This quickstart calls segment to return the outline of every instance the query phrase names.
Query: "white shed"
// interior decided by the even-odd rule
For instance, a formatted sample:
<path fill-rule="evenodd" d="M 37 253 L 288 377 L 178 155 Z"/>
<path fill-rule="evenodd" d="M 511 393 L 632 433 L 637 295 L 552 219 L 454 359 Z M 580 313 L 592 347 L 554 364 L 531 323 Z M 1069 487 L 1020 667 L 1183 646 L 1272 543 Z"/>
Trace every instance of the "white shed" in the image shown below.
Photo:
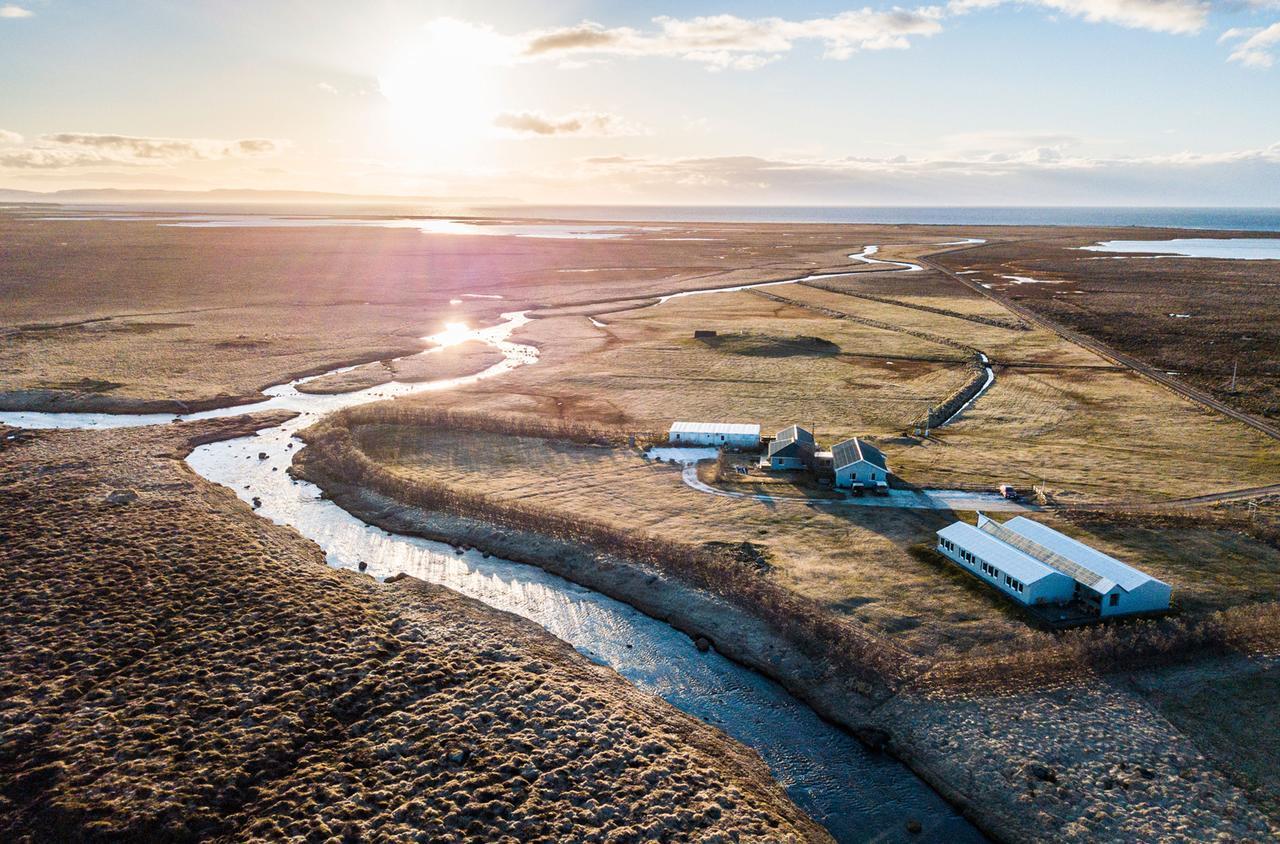
<path fill-rule="evenodd" d="M 1027 605 L 1064 603 L 1072 599 L 1075 589 L 1075 581 L 1065 574 L 1056 570 L 1025 553 L 1005 544 L 966 522 L 958 521 L 937 532 L 938 540 L 937 551 L 1015 600 Z"/>
<path fill-rule="evenodd" d="M 1056 603 L 1080 600 L 1103 617 L 1168 610 L 1173 589 L 1166 583 L 1036 521 L 1020 516 L 1000 524 L 979 512 L 976 527 L 959 521 L 937 532 L 937 551 L 1025 604 Z"/>
<path fill-rule="evenodd" d="M 669 431 L 669 442 L 673 445 L 708 446 L 748 449 L 758 448 L 760 444 L 760 426 L 756 424 L 676 421 L 672 424 Z"/>
<path fill-rule="evenodd" d="M 1000 524 L 979 513 L 978 519 L 979 527 L 1005 542 L 1019 547 L 1050 565 L 1072 575 L 1079 585 L 1078 596 L 1099 610 L 1102 617 L 1124 614 L 1167 610 L 1171 605 L 1172 587 L 1146 573 L 1043 524 L 1022 516 L 1016 517 Z"/>

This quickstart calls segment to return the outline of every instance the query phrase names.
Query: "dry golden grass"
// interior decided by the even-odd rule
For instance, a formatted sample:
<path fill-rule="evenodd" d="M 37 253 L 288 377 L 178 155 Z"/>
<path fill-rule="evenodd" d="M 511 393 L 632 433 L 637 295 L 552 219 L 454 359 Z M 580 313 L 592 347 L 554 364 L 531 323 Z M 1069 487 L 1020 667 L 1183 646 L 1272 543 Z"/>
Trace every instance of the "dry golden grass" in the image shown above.
<path fill-rule="evenodd" d="M 0 337 L 0 405 L 13 408 L 140 410 L 226 404 L 255 397 L 262 387 L 342 365 L 418 351 L 420 337 L 440 330 L 446 321 L 491 319 L 501 311 L 660 294 L 696 286 L 738 284 L 847 267 L 846 254 L 869 243 L 910 239 L 913 232 L 942 240 L 959 234 L 918 228 L 884 229 L 866 226 L 669 225 L 622 240 L 562 240 L 512 237 L 428 236 L 404 228 L 162 228 L 151 222 L 41 221 L 0 210 Z M 465 298 L 474 293 L 504 296 L 502 300 Z"/>
<path fill-rule="evenodd" d="M 1045 483 L 1063 501 L 1156 501 L 1273 483 L 1280 474 L 1280 444 L 1245 426 L 1207 411 L 1125 371 L 1000 368 L 994 385 L 960 420 L 935 433 L 940 444 L 890 453 L 890 462 L 902 477 L 927 485 L 1012 483 L 1017 487 Z"/>
<path fill-rule="evenodd" d="M 1241 662 L 1214 668 L 1198 668 L 1142 675 L 1134 682 L 1148 702 L 1233 778 L 1274 821 L 1280 822 L 1280 721 L 1276 717 L 1276 704 L 1280 697 L 1280 667 L 1262 662 Z"/>
<path fill-rule="evenodd" d="M 766 503 L 705 495 L 684 485 L 677 467 L 645 461 L 637 451 L 499 434 L 444 430 L 430 426 L 359 425 L 354 430 L 361 449 L 375 460 L 425 480 L 438 481 L 503 500 L 534 504 L 560 512 L 693 543 L 750 541 L 766 549 L 777 581 L 862 623 L 922 655 L 938 656 L 1017 643 L 1028 634 L 1027 621 L 988 589 L 960 571 L 912 552 L 921 543 L 931 543 L 933 532 L 956 518 L 951 512 L 904 510 L 847 505 L 810 507 L 797 503 Z M 1210 525 L 1168 529 L 1098 525 L 1082 527 L 1043 515 L 1038 517 L 1175 585 L 1180 605 L 1195 614 L 1268 598 L 1280 589 L 1280 550 L 1232 530 Z M 806 491 L 770 487 L 767 491 L 782 495 Z"/>
<path fill-rule="evenodd" d="M 386 840 L 559 841 L 585 830 L 626 841 L 715 838 L 773 841 L 829 840 L 782 795 L 759 759 L 716 731 L 645 694 L 534 625 L 426 583 L 376 584 L 371 578 L 329 568 L 317 546 L 256 516 L 229 492 L 196 478 L 181 461 L 194 439 L 252 429 L 236 419 L 149 429 L 46 433 L 0 448 L 0 508 L 8 515 L 0 545 L 0 613 L 7 644 L 0 652 L 0 837 L 7 841 Z M 123 488 L 135 494 L 113 502 L 107 496 Z"/>

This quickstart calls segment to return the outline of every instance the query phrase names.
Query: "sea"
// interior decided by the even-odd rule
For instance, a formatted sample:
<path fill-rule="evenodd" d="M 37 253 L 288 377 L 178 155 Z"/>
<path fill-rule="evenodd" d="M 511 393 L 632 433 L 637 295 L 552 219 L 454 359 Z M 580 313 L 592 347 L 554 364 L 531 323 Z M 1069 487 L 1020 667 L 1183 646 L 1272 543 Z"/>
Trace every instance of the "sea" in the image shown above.
<path fill-rule="evenodd" d="M 590 205 L 515 205 L 476 207 L 476 214 L 604 221 L 725 222 L 860 224 L 1101 226 L 1110 227 L 1147 227 L 1212 230 L 1280 232 L 1280 207 L 1089 207 L 833 206 L 742 206 Z"/>
<path fill-rule="evenodd" d="M 80 210 L 91 215 L 115 213 L 170 214 L 178 213 L 325 216 L 412 216 L 457 217 L 475 216 L 524 219 L 549 219 L 605 222 L 628 221 L 683 223 L 701 222 L 950 225 L 980 226 L 1023 225 L 1123 227 L 1146 227 L 1202 230 L 1280 232 L 1280 207 L 899 206 L 683 205 L 595 205 L 461 204 L 411 201 L 367 203 L 338 201 L 311 204 L 260 202 L 173 201 L 96 203 L 70 202 L 42 205 L 64 215 Z M 27 204 L 0 204 L 0 210 L 20 210 L 30 214 L 42 206 Z"/>

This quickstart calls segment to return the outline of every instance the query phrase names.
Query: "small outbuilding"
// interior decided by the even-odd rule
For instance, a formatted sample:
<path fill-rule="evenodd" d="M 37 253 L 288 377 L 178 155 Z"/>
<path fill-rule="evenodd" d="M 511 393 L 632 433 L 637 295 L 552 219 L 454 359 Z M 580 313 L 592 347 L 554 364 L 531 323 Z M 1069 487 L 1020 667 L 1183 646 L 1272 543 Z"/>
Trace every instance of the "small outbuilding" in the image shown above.
<path fill-rule="evenodd" d="M 1134 567 L 1029 518 L 1019 516 L 1000 524 L 979 512 L 976 527 L 959 521 L 937 532 L 939 552 L 1024 604 L 1063 603 L 1076 599 L 1102 617 L 1169 610 L 1171 602 L 1171 586 Z"/>
<path fill-rule="evenodd" d="M 683 446 L 715 446 L 748 450 L 760 447 L 760 426 L 756 424 L 676 421 L 672 424 L 669 431 L 669 441 L 672 445 Z"/>
<path fill-rule="evenodd" d="M 842 488 L 864 487 L 873 488 L 887 487 L 889 470 L 885 456 L 879 449 L 856 437 L 838 443 L 832 447 L 832 469 L 835 475 L 835 486 Z"/>
<path fill-rule="evenodd" d="M 816 444 L 813 433 L 795 424 L 777 433 L 773 441 L 769 444 L 767 456 L 770 468 L 774 470 L 805 469 L 813 466 Z"/>

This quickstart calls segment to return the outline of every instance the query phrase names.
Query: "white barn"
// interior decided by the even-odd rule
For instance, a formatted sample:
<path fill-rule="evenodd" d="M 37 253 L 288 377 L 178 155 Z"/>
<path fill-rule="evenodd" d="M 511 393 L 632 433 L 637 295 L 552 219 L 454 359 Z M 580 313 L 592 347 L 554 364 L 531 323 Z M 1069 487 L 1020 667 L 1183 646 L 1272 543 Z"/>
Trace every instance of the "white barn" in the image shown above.
<path fill-rule="evenodd" d="M 1171 586 L 1110 556 L 1029 518 L 1018 516 L 1001 524 L 979 513 L 976 527 L 960 521 L 938 531 L 938 550 L 954 562 L 995 585 L 1005 593 L 1025 604 L 1058 603 L 1079 599 L 1103 617 L 1168 610 L 1172 595 Z"/>
<path fill-rule="evenodd" d="M 760 426 L 755 424 L 676 421 L 672 424 L 669 431 L 669 441 L 672 445 L 709 446 L 749 449 L 758 448 L 760 444 Z"/>
<path fill-rule="evenodd" d="M 835 475 L 835 486 L 842 488 L 850 488 L 855 486 L 870 487 L 887 486 L 889 471 L 884 454 L 878 449 L 856 437 L 841 442 L 832 447 L 832 469 Z"/>

